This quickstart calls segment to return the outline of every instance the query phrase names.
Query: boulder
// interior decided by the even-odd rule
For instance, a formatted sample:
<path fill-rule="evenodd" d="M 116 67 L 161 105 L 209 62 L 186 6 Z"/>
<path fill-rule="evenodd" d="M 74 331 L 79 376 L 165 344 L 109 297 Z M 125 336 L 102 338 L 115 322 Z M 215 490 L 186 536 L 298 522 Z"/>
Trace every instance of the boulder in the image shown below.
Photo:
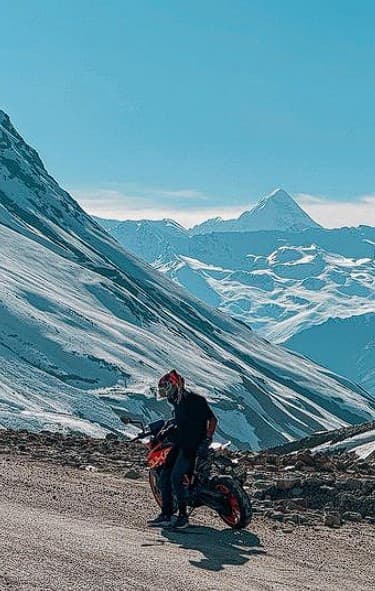
<path fill-rule="evenodd" d="M 328 527 L 340 527 L 342 523 L 341 517 L 339 512 L 335 511 L 328 511 L 330 512 L 325 512 L 323 516 L 323 524 Z"/>
<path fill-rule="evenodd" d="M 141 475 L 138 471 L 134 469 L 131 469 L 127 471 L 124 476 L 129 479 L 138 479 L 142 476 Z"/>

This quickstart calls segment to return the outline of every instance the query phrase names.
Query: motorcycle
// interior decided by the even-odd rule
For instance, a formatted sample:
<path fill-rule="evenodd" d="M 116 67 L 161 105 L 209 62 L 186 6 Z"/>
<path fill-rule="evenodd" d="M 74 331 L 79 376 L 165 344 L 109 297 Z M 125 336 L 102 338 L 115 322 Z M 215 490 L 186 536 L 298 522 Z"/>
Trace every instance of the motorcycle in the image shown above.
<path fill-rule="evenodd" d="M 206 506 L 214 510 L 227 525 L 234 529 L 245 529 L 252 519 L 252 508 L 250 500 L 243 487 L 246 477 L 246 473 L 243 468 L 224 453 L 225 446 L 218 446 L 214 444 L 209 450 L 207 458 L 197 457 L 192 471 L 184 476 L 184 483 L 189 514 L 195 509 L 202 506 Z M 159 481 L 161 472 L 169 454 L 173 448 L 173 442 L 168 439 L 168 429 L 163 429 L 165 425 L 164 421 L 157 421 L 146 426 L 142 421 L 133 420 L 127 417 L 121 417 L 121 421 L 125 424 L 131 424 L 139 428 L 140 432 L 132 441 L 142 440 L 148 449 L 147 460 L 149 471 L 149 482 L 152 493 L 160 508 L 162 503 Z"/>

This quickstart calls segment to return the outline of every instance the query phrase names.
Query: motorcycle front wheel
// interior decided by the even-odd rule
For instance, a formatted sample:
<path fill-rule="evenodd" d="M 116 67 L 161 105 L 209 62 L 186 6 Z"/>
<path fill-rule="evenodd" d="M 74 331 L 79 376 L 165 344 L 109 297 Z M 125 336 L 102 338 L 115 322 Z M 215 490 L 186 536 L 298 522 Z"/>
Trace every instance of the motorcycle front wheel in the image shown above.
<path fill-rule="evenodd" d="M 156 501 L 160 508 L 162 507 L 162 499 L 160 490 L 159 485 L 159 481 L 158 474 L 156 470 L 150 470 L 149 473 L 149 484 L 153 495 Z"/>
<path fill-rule="evenodd" d="M 160 489 L 159 480 L 160 476 L 157 470 L 149 470 L 149 484 L 153 495 L 156 501 L 160 508 L 162 508 L 162 497 Z M 177 500 L 173 494 L 173 512 L 176 512 L 177 508 Z"/>

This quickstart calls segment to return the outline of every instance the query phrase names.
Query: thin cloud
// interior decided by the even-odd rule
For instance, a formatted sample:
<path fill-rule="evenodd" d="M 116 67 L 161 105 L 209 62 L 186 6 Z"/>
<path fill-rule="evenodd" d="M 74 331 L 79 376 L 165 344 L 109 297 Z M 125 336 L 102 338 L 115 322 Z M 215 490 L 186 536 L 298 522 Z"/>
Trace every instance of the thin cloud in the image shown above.
<path fill-rule="evenodd" d="M 226 220 L 238 216 L 247 208 L 249 204 L 220 206 L 192 204 L 196 201 L 207 201 L 213 198 L 200 191 L 194 189 L 164 190 L 142 187 L 143 190 L 131 185 L 132 192 L 128 192 L 117 189 L 99 189 L 85 188 L 69 189 L 72 195 L 89 214 L 108 219 L 130 220 L 151 219 L 155 220 L 168 218 L 175 220 L 184 226 L 189 227 L 213 217 L 221 217 Z M 188 206 L 186 200 L 190 201 Z"/>
<path fill-rule="evenodd" d="M 183 190 L 168 191 L 164 190 L 160 191 L 153 190 L 153 193 L 165 197 L 175 199 L 187 199 L 208 200 L 209 196 L 202 192 L 192 189 L 181 189 Z"/>
<path fill-rule="evenodd" d="M 375 207 L 375 194 L 370 194 L 368 195 L 363 195 L 365 196 L 361 197 L 361 201 L 364 203 L 366 203 Z"/>
<path fill-rule="evenodd" d="M 247 203 L 232 205 L 212 205 L 214 198 L 194 189 L 160 190 L 150 187 L 145 194 L 136 186 L 132 186 L 129 192 L 118 189 L 72 189 L 71 193 L 88 213 L 99 217 L 122 220 L 129 219 L 133 220 L 148 219 L 157 220 L 167 218 L 174 219 L 187 228 L 213 217 L 221 217 L 225 219 L 235 218 L 252 207 Z M 375 225 L 375 194 L 369 194 L 363 195 L 352 201 L 333 201 L 324 196 L 305 193 L 296 193 L 295 199 L 311 217 L 323 226 L 329 228 L 346 226 Z M 209 201 L 208 205 L 199 205 L 199 201 Z"/>
<path fill-rule="evenodd" d="M 371 226 L 375 225 L 375 195 L 371 194 L 360 196 L 354 200 L 350 201 L 333 201 L 321 196 L 300 193 L 295 196 L 296 200 L 312 218 L 323 226 L 328 228 L 332 228 L 346 226 L 353 227 L 361 225 L 367 225 Z"/>
<path fill-rule="evenodd" d="M 314 195 L 306 193 L 299 193 L 295 195 L 295 199 L 301 206 L 306 205 L 325 203 L 325 198 L 321 196 Z"/>

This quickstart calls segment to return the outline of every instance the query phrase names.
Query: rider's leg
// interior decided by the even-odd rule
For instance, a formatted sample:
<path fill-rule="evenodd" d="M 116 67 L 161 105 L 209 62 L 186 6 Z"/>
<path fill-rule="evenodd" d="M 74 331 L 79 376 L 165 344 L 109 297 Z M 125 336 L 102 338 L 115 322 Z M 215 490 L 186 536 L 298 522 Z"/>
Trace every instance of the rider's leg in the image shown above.
<path fill-rule="evenodd" d="M 172 449 L 168 456 L 165 464 L 161 472 L 159 481 L 160 489 L 162 500 L 162 513 L 170 517 L 174 513 L 172 487 L 172 471 L 174 467 L 178 453 L 178 450 Z"/>
<path fill-rule="evenodd" d="M 176 496 L 178 507 L 179 515 L 186 515 L 187 504 L 186 503 L 186 490 L 183 483 L 185 474 L 190 472 L 195 458 L 188 455 L 180 449 L 173 467 L 171 478 L 173 490 Z"/>

